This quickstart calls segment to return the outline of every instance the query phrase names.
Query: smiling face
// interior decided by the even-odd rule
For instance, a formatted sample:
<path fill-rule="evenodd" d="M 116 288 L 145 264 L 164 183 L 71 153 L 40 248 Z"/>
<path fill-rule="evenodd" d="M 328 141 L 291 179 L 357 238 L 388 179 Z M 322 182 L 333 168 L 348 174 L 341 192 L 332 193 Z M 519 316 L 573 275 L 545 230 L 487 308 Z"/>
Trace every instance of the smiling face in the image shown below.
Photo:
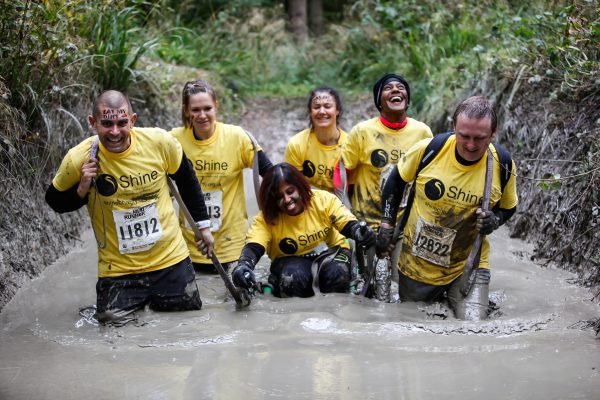
<path fill-rule="evenodd" d="M 458 114 L 454 128 L 456 136 L 456 144 L 459 155 L 467 161 L 476 161 L 482 158 L 496 134 L 491 128 L 492 122 L 489 116 L 480 119 L 474 118 L 470 118 L 464 114 Z"/>
<path fill-rule="evenodd" d="M 94 131 L 96 131 L 103 146 L 109 151 L 113 153 L 120 153 L 128 149 L 131 144 L 130 130 L 132 129 L 137 118 L 137 114 L 132 114 L 127 103 L 128 102 L 124 102 L 117 107 L 110 106 L 100 103 L 97 112 L 95 116 L 88 116 L 88 120 Z"/>
<path fill-rule="evenodd" d="M 337 126 L 337 118 L 340 112 L 339 112 L 335 98 L 330 93 L 323 91 L 319 91 L 313 96 L 310 107 L 310 116 L 313 127 L 325 129 Z"/>
<path fill-rule="evenodd" d="M 217 105 L 210 94 L 205 92 L 200 92 L 189 96 L 186 112 L 186 117 L 190 119 L 195 133 L 200 135 L 205 139 L 211 136 L 214 131 L 216 123 Z"/>
<path fill-rule="evenodd" d="M 303 212 L 304 208 L 302 204 L 302 199 L 298 190 L 297 186 L 284 182 L 279 186 L 276 198 L 278 208 L 283 212 L 287 214 L 292 216 L 297 215 Z"/>
<path fill-rule="evenodd" d="M 384 118 L 391 121 L 395 121 L 404 117 L 408 106 L 408 92 L 404 84 L 397 80 L 391 80 L 384 85 L 382 89 L 380 98 L 381 102 L 381 113 Z"/>

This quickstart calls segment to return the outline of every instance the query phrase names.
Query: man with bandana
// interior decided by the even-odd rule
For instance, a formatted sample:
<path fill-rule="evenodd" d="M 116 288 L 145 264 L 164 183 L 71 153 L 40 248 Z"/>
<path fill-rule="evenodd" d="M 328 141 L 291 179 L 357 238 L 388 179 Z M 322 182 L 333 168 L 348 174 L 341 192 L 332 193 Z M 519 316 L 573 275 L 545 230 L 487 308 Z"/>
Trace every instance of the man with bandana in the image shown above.
<path fill-rule="evenodd" d="M 407 112 L 410 102 L 410 88 L 408 83 L 402 76 L 394 74 L 386 74 L 376 82 L 373 89 L 374 102 L 381 115 L 359 123 L 353 127 L 341 149 L 341 161 L 347 172 L 352 174 L 354 185 L 353 191 L 350 195 L 350 203 L 353 211 L 359 220 L 364 220 L 375 230 L 378 226 L 382 216 L 381 199 L 381 190 L 392 166 L 396 165 L 412 145 L 423 139 L 432 137 L 431 129 L 425 124 L 407 116 Z M 337 175 L 339 181 L 339 171 Z"/>
<path fill-rule="evenodd" d="M 359 123 L 353 127 L 341 149 L 341 160 L 334 172 L 334 185 L 337 194 L 347 186 L 343 181 L 344 169 L 354 185 L 349 192 L 352 210 L 359 220 L 364 220 L 373 229 L 377 231 L 383 212 L 381 205 L 381 191 L 391 169 L 407 152 L 410 147 L 419 141 L 433 136 L 430 128 L 425 124 L 407 116 L 407 112 L 410 102 L 410 86 L 402 76 L 395 74 L 386 74 L 377 81 L 373 88 L 373 100 L 381 115 Z M 389 301 L 389 289 L 383 289 L 383 291 L 376 290 L 376 297 L 384 301 Z M 378 270 L 390 270 L 389 262 L 385 261 Z M 384 284 L 379 286 L 390 286 L 389 277 L 383 277 Z"/>
<path fill-rule="evenodd" d="M 88 121 L 97 135 L 86 139 L 68 151 L 46 193 L 46 202 L 58 213 L 74 211 L 86 204 L 98 245 L 97 317 L 99 322 L 120 325 L 134 319 L 131 314 L 147 305 L 158 311 L 197 310 L 202 306 L 188 249 L 182 235 L 169 193 L 168 179 L 173 179 L 177 184 L 182 197 L 202 233 L 198 246 L 208 253 L 212 252 L 214 241 L 209 231 L 210 222 L 199 184 L 191 165 L 178 142 L 164 130 L 156 128 L 133 128 L 138 115 L 133 112 L 128 98 L 119 91 L 110 90 L 102 93 L 95 101 L 92 115 L 88 116 Z"/>

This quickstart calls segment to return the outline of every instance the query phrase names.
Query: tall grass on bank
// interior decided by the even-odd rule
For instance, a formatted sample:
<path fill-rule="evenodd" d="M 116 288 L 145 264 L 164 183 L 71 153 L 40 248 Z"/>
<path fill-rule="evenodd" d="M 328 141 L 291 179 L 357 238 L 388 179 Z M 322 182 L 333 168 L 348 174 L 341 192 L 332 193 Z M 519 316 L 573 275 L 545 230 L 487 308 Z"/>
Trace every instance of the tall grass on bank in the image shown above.
<path fill-rule="evenodd" d="M 0 173 L 2 184 L 0 214 L 0 309 L 11 298 L 22 283 L 35 276 L 59 256 L 65 253 L 79 236 L 82 226 L 79 212 L 63 216 L 46 212 L 43 194 L 53 172 L 67 148 L 78 142 L 87 134 L 85 116 L 89 113 L 94 93 L 107 86 L 129 87 L 133 80 L 139 82 L 137 63 L 151 40 L 140 41 L 144 34 L 131 30 L 131 26 L 143 26 L 145 19 L 153 9 L 149 3 L 134 1 L 116 1 L 14 0 L 2 2 L 0 16 L 0 148 Z M 99 14 L 107 18 L 96 18 Z"/>
<path fill-rule="evenodd" d="M 91 28 L 90 32 L 82 31 L 83 35 L 88 35 L 91 43 L 90 53 L 88 58 L 90 71 L 95 82 L 103 89 L 117 89 L 126 92 L 129 86 L 147 78 L 142 71 L 137 70 L 136 67 L 141 57 L 157 43 L 158 38 L 146 38 L 143 32 L 144 21 L 148 14 L 152 14 L 153 6 L 147 2 L 139 2 L 135 5 L 122 8 L 115 7 L 113 3 L 107 3 L 98 8 L 91 9 L 87 17 L 91 23 Z M 151 11 L 146 11 L 141 8 L 145 5 L 151 7 Z"/>
<path fill-rule="evenodd" d="M 22 173 L 21 163 L 15 163 L 15 151 L 22 152 L 25 159 L 33 163 L 31 170 L 39 175 L 45 173 L 49 155 L 44 153 L 53 151 L 57 147 L 47 145 L 46 140 L 59 144 L 59 154 L 66 147 L 81 139 L 84 132 L 86 110 L 82 112 L 76 109 L 96 92 L 104 89 L 113 88 L 126 91 L 134 83 L 144 82 L 147 78 L 137 67 L 143 54 L 153 46 L 155 39 L 145 39 L 142 29 L 150 18 L 155 17 L 159 5 L 144 1 L 78 1 L 72 2 L 61 0 L 48 1 L 17 0 L 4 4 L 0 19 L 0 31 L 3 42 L 0 48 L 0 120 L 2 124 L 2 151 L 0 157 L 4 167 L 14 164 L 14 173 Z M 60 126 L 65 126 L 69 131 L 61 131 Z"/>

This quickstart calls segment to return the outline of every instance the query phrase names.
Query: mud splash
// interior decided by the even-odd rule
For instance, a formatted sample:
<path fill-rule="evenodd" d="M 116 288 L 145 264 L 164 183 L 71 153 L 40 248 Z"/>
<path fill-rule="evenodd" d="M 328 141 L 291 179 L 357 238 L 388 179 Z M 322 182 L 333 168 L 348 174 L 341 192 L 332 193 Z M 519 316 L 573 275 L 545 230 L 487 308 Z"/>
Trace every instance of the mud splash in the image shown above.
<path fill-rule="evenodd" d="M 92 231 L 85 233 L 83 245 L 45 270 L 39 278 L 25 285 L 0 314 L 0 399 L 116 399 L 229 399 L 233 398 L 340 399 L 408 398 L 413 399 L 597 399 L 600 392 L 600 341 L 585 322 L 599 314 L 599 307 L 589 300 L 594 295 L 567 282 L 575 276 L 562 270 L 540 267 L 527 260 L 533 249 L 522 242 L 509 239 L 503 230 L 491 236 L 492 298 L 497 307 L 490 320 L 478 322 L 457 321 L 443 305 L 381 303 L 353 295 L 329 294 L 306 299 L 282 299 L 259 295 L 248 308 L 237 312 L 218 275 L 199 274 L 197 280 L 204 305 L 200 312 L 162 313 L 147 310 L 136 314 L 137 321 L 120 328 L 96 326 L 87 307 L 95 303 L 96 251 Z M 266 148 L 285 142 L 275 131 L 271 140 L 260 143 Z M 257 272 L 258 279 L 266 280 L 266 262 L 262 259 Z M 247 178 L 246 193 L 253 193 Z M 249 211 L 257 212 L 255 202 Z"/>
<path fill-rule="evenodd" d="M 600 391 L 600 342 L 591 329 L 567 329 L 598 314 L 598 307 L 589 301 L 591 294 L 566 282 L 573 276 L 564 271 L 539 267 L 516 255 L 530 252 L 522 242 L 509 240 L 504 231 L 492 236 L 492 297 L 499 307 L 491 320 L 467 323 L 455 319 L 442 305 L 382 303 L 352 295 L 331 294 L 305 299 L 282 299 L 258 295 L 249 308 L 237 312 L 218 276 L 205 274 L 196 276 L 205 306 L 200 312 L 162 313 L 147 310 L 137 314 L 137 322 L 121 328 L 95 326 L 89 310 L 78 310 L 95 302 L 95 251 L 92 233 L 87 232 L 84 245 L 46 270 L 40 278 L 23 287 L 0 315 L 0 358 L 0 399 L 79 399 L 84 395 L 97 399 L 131 398 L 170 399 L 224 398 L 279 398 L 302 399 L 327 398 L 488 398 L 574 398 L 595 399 Z M 259 280 L 267 278 L 264 259 L 258 271 Z"/>

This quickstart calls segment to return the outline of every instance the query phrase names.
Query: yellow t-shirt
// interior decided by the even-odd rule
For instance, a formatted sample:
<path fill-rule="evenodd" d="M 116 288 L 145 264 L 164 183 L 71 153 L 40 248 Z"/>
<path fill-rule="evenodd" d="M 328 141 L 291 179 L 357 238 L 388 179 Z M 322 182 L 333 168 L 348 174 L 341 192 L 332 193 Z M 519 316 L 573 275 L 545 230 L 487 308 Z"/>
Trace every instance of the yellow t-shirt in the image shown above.
<path fill-rule="evenodd" d="M 166 175 L 175 173 L 179 168 L 183 154 L 180 144 L 164 130 L 156 128 L 133 128 L 131 132 L 131 146 L 123 153 L 110 153 L 99 143 L 99 168 L 96 183 L 98 191 L 92 186 L 89 193 L 87 207 L 96 233 L 101 243 L 106 235 L 106 247 L 98 249 L 98 263 L 99 277 L 111 277 L 159 270 L 173 265 L 186 258 L 189 254 L 171 202 Z M 64 191 L 79 183 L 81 175 L 81 167 L 88 159 L 94 137 L 90 137 L 68 151 L 52 183 L 59 191 Z"/>
<path fill-rule="evenodd" d="M 264 247 L 269 257 L 272 261 L 280 257 L 291 256 L 298 256 L 310 253 L 320 244 L 324 243 L 329 247 L 340 245 L 345 248 L 349 248 L 346 240 L 339 232 L 347 223 L 356 219 L 334 194 L 324 191 L 315 189 L 308 208 L 298 215 L 291 216 L 281 212 L 276 220 L 275 225 L 268 225 L 264 219 L 262 211 L 255 217 L 248 233 L 247 242 L 260 244 Z"/>
<path fill-rule="evenodd" d="M 295 167 L 307 177 L 313 187 L 333 193 L 333 172 L 339 157 L 341 146 L 346 139 L 347 133 L 340 129 L 340 136 L 337 144 L 328 146 L 321 144 L 318 139 L 313 129 L 306 129 L 293 136 L 288 142 L 285 152 L 284 161 Z"/>
<path fill-rule="evenodd" d="M 475 210 L 480 206 L 484 188 L 487 158 L 487 153 L 474 165 L 466 166 L 459 163 L 455 158 L 456 138 L 452 134 L 438 154 L 419 174 L 415 183 L 415 196 L 404 232 L 403 245 L 399 260 L 399 268 L 406 276 L 424 283 L 438 286 L 448 284 L 461 275 L 477 234 Z M 501 190 L 499 162 L 494 161 L 493 176 L 489 209 L 499 203 L 501 208 L 510 209 L 516 206 L 518 202 L 514 175 L 510 177 L 503 192 Z M 406 156 L 398 165 L 400 177 L 408 183 L 414 180 L 418 165 L 430 140 L 423 140 L 410 149 Z M 489 242 L 484 237 L 479 267 L 489 269 Z M 493 146 L 490 146 L 497 161 L 498 156 Z M 512 168 L 514 174 L 515 168 L 514 161 Z"/>
<path fill-rule="evenodd" d="M 245 242 L 248 223 L 243 182 L 243 169 L 252 167 L 254 156 L 254 149 L 251 140 L 241 127 L 217 122 L 214 134 L 208 140 L 197 140 L 194 136 L 191 128 L 186 129 L 182 127 L 173 129 L 171 133 L 181 144 L 186 155 L 191 161 L 203 191 L 208 212 L 211 219 L 211 231 L 215 240 L 215 253 L 221 262 L 230 262 L 238 259 Z M 194 234 L 185 221 L 181 212 L 180 221 L 192 260 L 197 263 L 210 264 L 211 260 L 202 254 L 196 247 Z"/>
<path fill-rule="evenodd" d="M 425 124 L 409 117 L 406 126 L 398 131 L 388 128 L 376 117 L 358 124 L 351 130 L 346 141 L 342 146 L 341 155 L 345 168 L 353 170 L 354 192 L 351 201 L 354 214 L 361 220 L 365 220 L 372 228 L 378 227 L 383 214 L 381 206 L 381 190 L 392 168 L 406 153 L 411 146 L 420 140 L 433 137 L 429 127 Z"/>

